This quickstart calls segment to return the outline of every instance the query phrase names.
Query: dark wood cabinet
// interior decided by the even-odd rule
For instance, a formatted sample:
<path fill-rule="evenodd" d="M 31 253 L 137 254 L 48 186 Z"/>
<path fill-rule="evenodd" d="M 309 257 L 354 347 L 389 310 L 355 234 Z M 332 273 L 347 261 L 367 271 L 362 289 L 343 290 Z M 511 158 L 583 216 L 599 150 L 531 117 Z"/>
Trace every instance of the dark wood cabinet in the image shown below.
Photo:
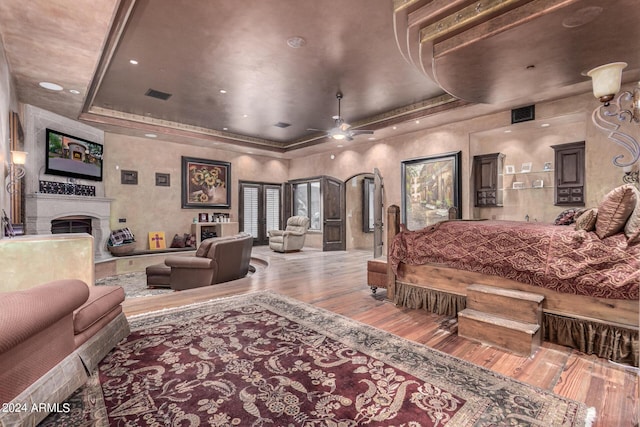
<path fill-rule="evenodd" d="M 473 161 L 474 187 L 474 201 L 475 207 L 494 207 L 503 205 L 503 164 L 504 154 L 499 153 L 474 156 Z"/>
<path fill-rule="evenodd" d="M 564 206 L 584 206 L 585 156 L 585 144 L 583 140 L 582 142 L 571 143 L 552 146 L 555 153 L 555 205 Z"/>

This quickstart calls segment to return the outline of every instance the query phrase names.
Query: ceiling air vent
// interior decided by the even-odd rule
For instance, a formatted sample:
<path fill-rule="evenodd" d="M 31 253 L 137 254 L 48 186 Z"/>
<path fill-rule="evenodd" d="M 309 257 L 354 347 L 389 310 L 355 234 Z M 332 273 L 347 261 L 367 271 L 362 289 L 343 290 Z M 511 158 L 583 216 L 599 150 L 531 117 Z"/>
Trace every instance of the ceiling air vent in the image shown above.
<path fill-rule="evenodd" d="M 511 122 L 512 124 L 530 121 L 535 119 L 535 105 L 527 106 L 515 109 L 512 109 L 511 114 Z"/>
<path fill-rule="evenodd" d="M 173 95 L 171 94 L 160 91 L 152 89 L 148 89 L 145 95 L 148 96 L 158 99 L 166 101 L 167 100 Z"/>
<path fill-rule="evenodd" d="M 279 122 L 273 125 L 276 127 L 282 128 L 286 128 L 290 126 L 291 126 L 291 124 L 283 122 Z"/>

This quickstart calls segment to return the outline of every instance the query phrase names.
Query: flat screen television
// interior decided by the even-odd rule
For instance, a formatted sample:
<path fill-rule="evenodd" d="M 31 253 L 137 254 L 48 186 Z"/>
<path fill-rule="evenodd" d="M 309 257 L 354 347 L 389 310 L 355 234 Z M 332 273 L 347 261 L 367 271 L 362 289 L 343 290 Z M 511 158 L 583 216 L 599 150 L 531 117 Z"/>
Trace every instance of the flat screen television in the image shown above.
<path fill-rule="evenodd" d="M 103 145 L 80 138 L 62 133 L 51 129 L 46 129 L 46 168 L 45 173 L 55 175 L 85 179 L 98 181 L 102 181 L 103 161 Z"/>

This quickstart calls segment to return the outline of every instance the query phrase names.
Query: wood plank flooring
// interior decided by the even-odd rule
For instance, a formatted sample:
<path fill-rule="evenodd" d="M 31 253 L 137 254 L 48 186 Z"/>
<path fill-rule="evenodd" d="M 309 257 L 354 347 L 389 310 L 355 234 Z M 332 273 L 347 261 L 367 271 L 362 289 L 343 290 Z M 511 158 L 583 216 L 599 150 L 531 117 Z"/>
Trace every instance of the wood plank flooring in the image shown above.
<path fill-rule="evenodd" d="M 268 267 L 257 263 L 257 271 L 253 275 L 233 282 L 163 295 L 129 299 L 124 302 L 124 310 L 127 316 L 227 296 L 264 290 L 270 290 L 331 311 L 422 344 L 527 383 L 585 403 L 596 408 L 597 418 L 593 427 L 638 426 L 639 412 L 638 408 L 640 391 L 638 370 L 627 366 L 620 366 L 594 356 L 586 355 L 569 348 L 545 342 L 532 357 L 522 357 L 456 336 L 457 326 L 453 319 L 419 310 L 411 310 L 397 307 L 385 298 L 385 290 L 380 289 L 374 296 L 366 283 L 366 263 L 372 258 L 371 251 L 325 252 L 306 248 L 300 253 L 280 254 L 272 252 L 266 247 L 254 247 L 253 255 L 267 262 Z"/>

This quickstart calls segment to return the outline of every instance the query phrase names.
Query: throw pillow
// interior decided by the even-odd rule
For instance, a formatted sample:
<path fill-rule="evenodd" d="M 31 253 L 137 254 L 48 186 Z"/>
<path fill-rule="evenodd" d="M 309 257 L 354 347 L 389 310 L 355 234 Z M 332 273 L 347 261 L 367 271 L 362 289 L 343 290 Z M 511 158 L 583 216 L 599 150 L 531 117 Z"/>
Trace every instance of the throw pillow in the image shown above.
<path fill-rule="evenodd" d="M 185 246 L 185 242 L 184 235 L 175 234 L 170 247 L 173 248 L 184 248 Z"/>
<path fill-rule="evenodd" d="M 571 209 L 567 209 L 561 212 L 556 218 L 554 222 L 555 225 L 569 225 L 574 223 L 575 221 L 575 217 L 577 210 L 572 208 Z"/>
<path fill-rule="evenodd" d="M 598 211 L 597 208 L 592 208 L 584 211 L 580 213 L 575 222 L 575 230 L 594 231 L 596 226 L 597 216 Z"/>
<path fill-rule="evenodd" d="M 611 236 L 623 230 L 628 219 L 636 205 L 636 195 L 634 186 L 629 183 L 611 190 L 605 197 L 598 207 L 598 213 L 596 223 L 596 233 L 600 239 Z"/>
<path fill-rule="evenodd" d="M 629 218 L 624 228 L 624 233 L 627 238 L 629 243 L 636 243 L 640 241 L 640 192 L 634 186 L 634 190 L 636 197 L 636 203 L 634 209 Z"/>

